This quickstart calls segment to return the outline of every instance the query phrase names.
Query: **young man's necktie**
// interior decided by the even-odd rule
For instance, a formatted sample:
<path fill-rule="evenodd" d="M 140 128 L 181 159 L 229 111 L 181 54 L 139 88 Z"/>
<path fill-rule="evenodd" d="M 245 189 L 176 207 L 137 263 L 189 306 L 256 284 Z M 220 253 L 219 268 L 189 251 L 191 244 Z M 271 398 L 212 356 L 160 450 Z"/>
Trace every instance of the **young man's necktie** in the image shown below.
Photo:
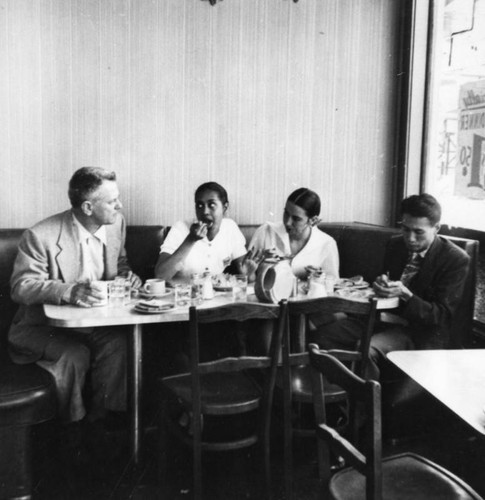
<path fill-rule="evenodd" d="M 410 256 L 401 276 L 401 282 L 407 287 L 416 274 L 419 272 L 420 268 L 423 259 L 418 253 L 414 253 L 410 255 Z"/>

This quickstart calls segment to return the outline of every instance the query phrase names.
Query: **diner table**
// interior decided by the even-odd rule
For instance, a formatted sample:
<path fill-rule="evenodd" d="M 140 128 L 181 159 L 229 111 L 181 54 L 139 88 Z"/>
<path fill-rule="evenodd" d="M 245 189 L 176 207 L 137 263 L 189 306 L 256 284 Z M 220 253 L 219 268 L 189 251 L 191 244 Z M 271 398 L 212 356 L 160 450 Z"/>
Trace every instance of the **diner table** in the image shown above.
<path fill-rule="evenodd" d="M 120 306 L 111 306 L 84 308 L 71 305 L 61 305 L 43 304 L 44 312 L 49 324 L 56 327 L 69 328 L 116 326 L 131 326 L 131 338 L 128 361 L 129 375 L 129 405 L 131 426 L 130 437 L 130 445 L 134 464 L 139 465 L 142 459 L 141 440 L 142 429 L 141 421 L 142 357 L 142 337 L 143 325 L 147 324 L 179 322 L 189 321 L 189 307 L 175 307 L 170 310 L 158 313 L 139 313 L 133 308 L 140 299 L 133 299 L 130 303 Z M 216 307 L 232 302 L 232 293 L 216 293 L 213 299 L 202 301 L 198 307 Z M 248 294 L 248 301 L 258 301 L 251 290 Z"/>
<path fill-rule="evenodd" d="M 142 314 L 133 308 L 139 299 L 134 299 L 129 303 L 118 307 L 110 306 L 86 308 L 70 305 L 60 305 L 44 304 L 44 312 L 49 324 L 56 327 L 69 328 L 116 326 L 131 326 L 131 338 L 128 361 L 129 375 L 129 406 L 131 426 L 130 435 L 130 444 L 134 466 L 140 465 L 142 459 L 141 436 L 142 428 L 141 424 L 142 357 L 142 333 L 144 324 L 182 322 L 189 320 L 188 306 L 184 307 L 176 307 L 170 310 L 159 313 Z M 233 302 L 232 292 L 216 292 L 212 300 L 204 300 L 198 307 L 204 308 L 221 306 Z M 382 310 L 398 306 L 396 300 L 384 299 L 379 299 L 377 307 Z M 253 287 L 248 285 L 248 302 L 257 302 Z M 304 296 L 289 300 L 298 300 L 306 297 Z M 369 300 L 356 298 L 355 300 Z"/>
<path fill-rule="evenodd" d="M 463 349 L 459 350 L 425 350 L 395 351 L 388 353 L 387 357 L 393 363 L 468 424 L 480 434 L 485 436 L 485 349 Z"/>

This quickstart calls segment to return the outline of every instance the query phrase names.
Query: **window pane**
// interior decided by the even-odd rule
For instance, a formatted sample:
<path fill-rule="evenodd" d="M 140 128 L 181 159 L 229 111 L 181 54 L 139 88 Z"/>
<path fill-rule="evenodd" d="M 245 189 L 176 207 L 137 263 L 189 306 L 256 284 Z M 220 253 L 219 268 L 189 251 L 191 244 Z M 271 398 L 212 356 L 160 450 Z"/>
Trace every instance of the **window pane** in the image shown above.
<path fill-rule="evenodd" d="M 430 62 L 430 85 L 428 89 L 427 142 L 425 153 L 426 190 L 436 196 L 443 205 L 443 224 L 485 231 L 485 4 L 485 0 L 436 0 L 434 4 L 432 42 Z"/>
<path fill-rule="evenodd" d="M 431 44 L 428 71 L 426 141 L 425 152 L 425 189 L 439 199 L 443 208 L 442 222 L 451 226 L 485 231 L 485 0 L 434 0 L 433 5 Z M 482 245 L 479 261 L 477 291 L 475 306 L 475 318 L 485 324 L 485 249 Z"/>

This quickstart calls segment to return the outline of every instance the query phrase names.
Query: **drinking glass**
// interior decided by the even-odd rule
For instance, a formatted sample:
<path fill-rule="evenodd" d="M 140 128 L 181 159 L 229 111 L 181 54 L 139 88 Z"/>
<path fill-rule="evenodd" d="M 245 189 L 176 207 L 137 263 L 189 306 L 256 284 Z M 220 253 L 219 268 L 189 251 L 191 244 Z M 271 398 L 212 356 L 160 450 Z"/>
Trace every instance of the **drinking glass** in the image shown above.
<path fill-rule="evenodd" d="M 125 278 L 124 285 L 124 305 L 128 305 L 131 301 L 131 294 L 132 290 L 131 281 L 130 279 Z"/>
<path fill-rule="evenodd" d="M 235 275 L 234 280 L 232 291 L 233 295 L 233 302 L 243 302 L 247 301 L 247 289 L 248 281 L 246 275 Z"/>
<path fill-rule="evenodd" d="M 191 301 L 192 286 L 189 284 L 177 284 L 174 286 L 175 302 L 175 307 L 182 307 L 190 305 Z"/>
<path fill-rule="evenodd" d="M 124 277 L 117 277 L 109 283 L 109 305 L 113 307 L 120 307 L 124 305 L 125 297 L 125 281 L 126 281 Z"/>
<path fill-rule="evenodd" d="M 193 305 L 199 305 L 202 303 L 203 291 L 204 279 L 202 275 L 198 273 L 193 273 L 191 280 L 191 296 Z"/>

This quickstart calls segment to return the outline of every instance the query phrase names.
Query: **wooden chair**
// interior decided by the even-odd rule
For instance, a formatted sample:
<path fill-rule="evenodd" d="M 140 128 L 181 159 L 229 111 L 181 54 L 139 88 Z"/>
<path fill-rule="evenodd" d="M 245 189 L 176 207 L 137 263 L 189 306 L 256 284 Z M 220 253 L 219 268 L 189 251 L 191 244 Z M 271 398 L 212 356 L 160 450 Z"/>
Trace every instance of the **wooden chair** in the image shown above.
<path fill-rule="evenodd" d="M 292 444 L 294 435 L 314 437 L 315 433 L 313 421 L 311 428 L 298 428 L 292 424 L 292 403 L 312 405 L 313 399 L 312 383 L 308 352 L 291 352 L 290 344 L 292 339 L 300 344 L 296 350 L 300 351 L 305 344 L 305 339 L 309 316 L 316 313 L 323 314 L 334 314 L 338 312 L 361 316 L 366 324 L 362 338 L 356 343 L 355 352 L 346 356 L 353 370 L 361 376 L 365 373 L 371 337 L 373 333 L 376 319 L 377 299 L 360 302 L 337 297 L 327 297 L 304 300 L 286 301 L 282 303 L 282 313 L 286 319 L 285 324 L 285 331 L 282 341 L 283 368 L 282 372 L 283 384 L 284 443 L 285 467 L 285 485 L 286 495 L 288 499 L 292 497 Z M 326 404 L 335 403 L 344 409 L 344 421 L 341 428 L 347 426 L 348 418 L 345 411 L 347 403 L 347 394 L 339 385 L 331 384 L 327 381 L 324 387 Z M 290 324 L 298 324 L 297 332 L 291 332 Z M 358 433 L 356 427 L 352 433 Z"/>
<path fill-rule="evenodd" d="M 353 373 L 337 357 L 345 357 L 345 351 L 320 351 L 316 344 L 310 344 L 309 351 L 311 364 L 314 369 L 314 404 L 317 423 L 316 433 L 318 438 L 319 456 L 319 475 L 328 490 L 329 498 L 336 500 L 382 500 L 406 500 L 433 500 L 482 499 L 473 489 L 449 471 L 427 459 L 412 453 L 399 454 L 382 459 L 381 422 L 381 387 L 377 381 L 365 380 Z M 353 444 L 326 423 L 324 385 L 324 378 L 344 388 L 348 395 L 351 408 L 351 418 L 356 418 L 356 411 L 363 411 L 366 418 L 365 423 L 366 439 L 362 452 Z M 330 476 L 329 447 L 342 456 L 352 466 Z"/>
<path fill-rule="evenodd" d="M 271 497 L 270 456 L 269 441 L 271 408 L 283 328 L 279 305 L 252 303 L 234 303 L 218 307 L 198 309 L 194 307 L 190 307 L 190 373 L 167 377 L 162 380 L 162 428 L 170 430 L 185 443 L 193 447 L 193 464 L 194 498 L 201 498 L 202 491 L 201 454 L 202 450 L 223 451 L 247 447 L 259 442 L 262 449 L 265 475 L 266 499 Z M 199 363 L 199 326 L 231 320 L 244 321 L 253 319 L 272 320 L 274 325 L 269 355 L 257 357 L 246 356 L 226 358 L 204 363 Z M 202 422 L 202 415 L 221 416 L 244 414 L 253 411 L 259 411 L 259 424 L 249 435 L 226 441 L 210 441 L 203 437 Z M 169 401 L 175 397 L 193 418 L 193 430 L 192 435 L 182 429 L 169 413 Z M 165 432 L 161 433 L 161 456 L 162 482 L 166 464 L 167 445 Z M 264 371 L 264 382 L 260 384 L 247 374 L 247 370 Z"/>

